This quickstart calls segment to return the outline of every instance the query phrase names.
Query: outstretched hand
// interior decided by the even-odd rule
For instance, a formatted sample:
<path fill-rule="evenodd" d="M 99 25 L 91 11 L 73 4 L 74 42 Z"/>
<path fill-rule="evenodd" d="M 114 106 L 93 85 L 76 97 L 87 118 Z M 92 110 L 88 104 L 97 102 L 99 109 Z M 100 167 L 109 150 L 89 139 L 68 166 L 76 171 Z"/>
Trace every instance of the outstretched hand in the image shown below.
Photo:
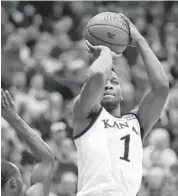
<path fill-rule="evenodd" d="M 3 92 L 5 91 L 2 89 L 1 90 L 1 115 L 4 119 L 8 121 L 9 120 L 13 118 L 13 117 L 17 115 L 17 114 L 14 102 L 13 101 L 9 92 L 7 91 Z"/>
<path fill-rule="evenodd" d="M 131 39 L 129 46 L 134 47 L 135 47 L 136 40 L 140 38 L 141 36 L 142 38 L 142 36 L 136 27 L 130 20 L 130 19 L 127 18 L 124 14 L 120 13 L 118 13 L 127 23 L 128 24 L 130 33 Z"/>
<path fill-rule="evenodd" d="M 101 45 L 97 45 L 95 46 L 88 42 L 90 41 L 86 40 L 86 48 L 89 53 L 93 54 L 96 59 L 100 54 L 102 50 L 103 51 L 104 51 L 111 55 L 113 59 L 115 59 L 119 58 L 122 54 L 117 54 L 110 50 L 111 49 L 106 46 Z"/>

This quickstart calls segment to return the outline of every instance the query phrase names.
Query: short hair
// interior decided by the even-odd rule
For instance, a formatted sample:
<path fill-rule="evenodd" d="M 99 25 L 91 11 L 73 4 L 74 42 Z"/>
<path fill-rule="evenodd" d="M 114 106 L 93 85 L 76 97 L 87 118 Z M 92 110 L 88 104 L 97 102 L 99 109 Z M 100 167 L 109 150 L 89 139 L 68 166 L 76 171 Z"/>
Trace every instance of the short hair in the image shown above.
<path fill-rule="evenodd" d="M 117 76 L 119 79 L 119 76 L 114 68 L 113 67 L 111 71 L 114 72 Z"/>
<path fill-rule="evenodd" d="M 113 68 L 112 67 L 112 71 L 116 73 L 115 69 Z"/>
<path fill-rule="evenodd" d="M 9 179 L 13 177 L 17 174 L 19 173 L 18 168 L 10 162 L 5 160 L 1 160 L 1 188 L 4 188 L 5 185 Z"/>

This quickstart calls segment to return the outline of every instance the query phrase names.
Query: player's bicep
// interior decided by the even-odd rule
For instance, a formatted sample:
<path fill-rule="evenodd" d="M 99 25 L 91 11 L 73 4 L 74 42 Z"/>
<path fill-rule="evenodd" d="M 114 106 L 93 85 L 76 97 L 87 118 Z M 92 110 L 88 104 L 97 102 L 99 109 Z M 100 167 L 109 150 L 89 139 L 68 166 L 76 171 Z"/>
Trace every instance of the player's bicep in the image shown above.
<path fill-rule="evenodd" d="M 82 117 L 86 117 L 91 111 L 94 107 L 99 109 L 100 107 L 100 103 L 102 98 L 103 90 L 105 85 L 105 81 L 102 74 L 100 73 L 96 73 L 91 76 L 90 76 L 83 86 L 79 96 L 76 99 L 74 106 L 77 109 L 74 109 L 74 115 L 76 118 L 81 116 Z"/>
<path fill-rule="evenodd" d="M 53 178 L 54 168 L 54 162 L 52 161 L 50 162 L 44 162 L 37 164 L 34 168 L 32 172 L 31 181 L 31 186 L 27 191 L 26 195 L 29 196 L 33 196 L 37 195 L 44 196 L 48 196 L 50 191 L 51 186 Z"/>
<path fill-rule="evenodd" d="M 158 89 L 158 91 L 154 93 L 150 90 L 143 98 L 138 108 L 137 114 L 142 128 L 144 132 L 144 138 L 146 135 L 152 128 L 156 123 L 160 117 L 162 111 L 168 95 L 168 90 L 164 89 Z"/>

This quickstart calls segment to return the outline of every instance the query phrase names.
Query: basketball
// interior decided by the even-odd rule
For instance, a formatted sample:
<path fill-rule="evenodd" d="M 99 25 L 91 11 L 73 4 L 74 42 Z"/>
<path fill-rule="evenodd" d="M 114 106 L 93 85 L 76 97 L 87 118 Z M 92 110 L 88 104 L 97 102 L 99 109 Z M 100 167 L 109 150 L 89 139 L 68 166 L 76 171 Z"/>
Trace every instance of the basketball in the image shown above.
<path fill-rule="evenodd" d="M 130 39 L 129 32 L 129 28 L 127 23 L 119 14 L 110 12 L 104 12 L 94 16 L 88 23 L 86 29 L 86 39 L 93 45 L 103 45 L 108 47 L 113 51 L 118 54 L 121 53 L 126 49 L 129 44 Z"/>

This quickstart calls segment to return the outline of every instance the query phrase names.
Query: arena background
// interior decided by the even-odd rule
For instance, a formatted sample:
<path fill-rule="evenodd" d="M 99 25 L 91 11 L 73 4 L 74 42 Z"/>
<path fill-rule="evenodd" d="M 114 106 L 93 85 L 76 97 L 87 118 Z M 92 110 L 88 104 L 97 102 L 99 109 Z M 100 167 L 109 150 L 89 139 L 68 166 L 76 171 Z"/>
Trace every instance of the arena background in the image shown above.
<path fill-rule="evenodd" d="M 85 49 L 85 43 L 83 37 L 85 33 L 85 27 L 88 21 L 96 14 L 105 11 L 122 12 L 131 19 L 145 38 L 161 62 L 164 68 L 170 83 L 170 91 L 168 100 L 163 111 L 160 119 L 147 138 L 144 144 L 143 173 L 143 182 L 138 196 L 178 196 L 178 2 L 105 2 L 101 1 L 91 2 L 23 1 L 3 1 L 1 7 L 1 44 L 2 52 L 1 57 L 2 61 L 1 72 L 1 85 L 3 89 L 8 89 L 13 97 L 18 111 L 20 115 L 52 148 L 56 158 L 54 181 L 51 190 L 51 196 L 73 196 L 76 194 L 77 174 L 77 165 L 76 148 L 71 138 L 72 134 L 72 103 L 73 99 L 79 92 L 85 77 L 86 70 L 90 64 L 90 58 Z M 135 48 L 127 48 L 123 55 L 116 64 L 115 68 L 121 79 L 124 100 L 121 105 L 123 115 L 141 101 L 140 100 L 148 86 L 148 79 L 141 59 Z M 29 183 L 31 169 L 36 160 L 17 136 L 14 130 L 1 118 L 1 157 L 14 163 L 19 167 L 23 175 L 24 182 Z"/>

